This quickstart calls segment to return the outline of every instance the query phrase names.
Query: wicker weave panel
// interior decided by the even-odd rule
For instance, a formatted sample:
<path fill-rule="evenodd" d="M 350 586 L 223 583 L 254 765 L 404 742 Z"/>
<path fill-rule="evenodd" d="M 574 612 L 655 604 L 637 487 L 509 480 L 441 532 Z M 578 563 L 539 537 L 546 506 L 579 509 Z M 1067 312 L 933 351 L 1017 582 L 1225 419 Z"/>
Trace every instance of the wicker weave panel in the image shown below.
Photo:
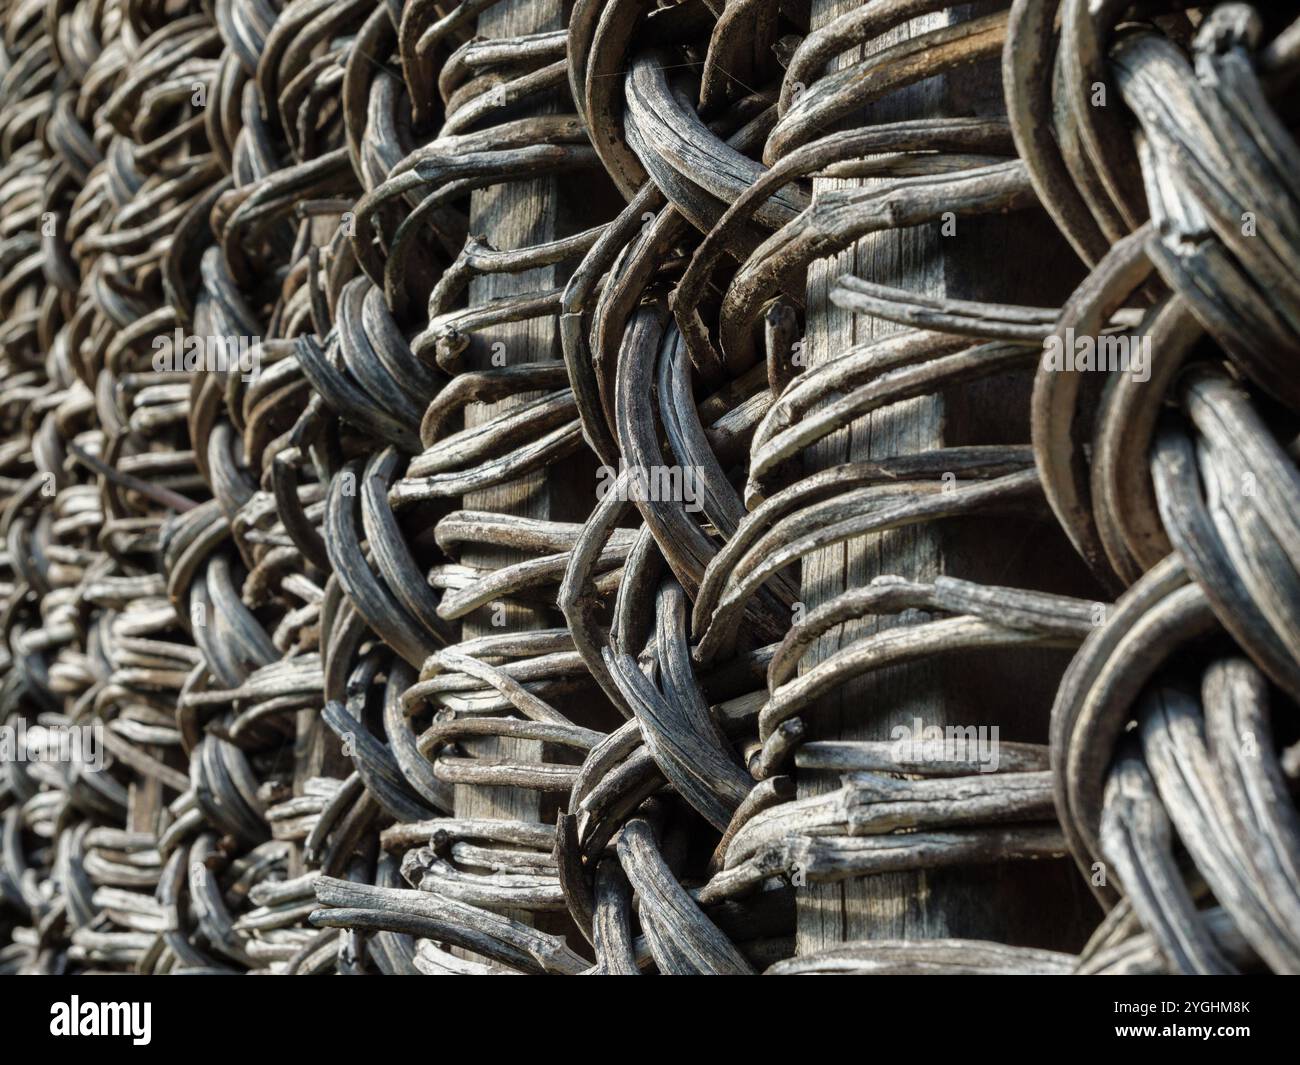
<path fill-rule="evenodd" d="M 0 0 L 0 820 L 0 972 L 762 973 L 1300 973 L 1300 372 L 1299 5 L 873 0 L 835 10 L 796 2 L 551 0 L 234 0 L 170 5 L 119 0 Z M 864 937 L 823 949 L 796 948 L 809 891 L 886 874 L 939 875 L 1054 862 L 1097 902 L 1043 896 L 1043 919 L 1071 924 L 1060 940 L 983 941 L 944 914 L 945 938 Z M 1059 229 L 1064 305 L 1031 306 L 939 293 L 863 267 L 897 234 L 927 234 L 930 265 L 959 261 L 962 235 L 992 215 L 1014 233 Z M 1034 734 L 920 718 L 875 740 L 835 720 L 882 721 L 891 707 L 834 697 L 869 677 L 934 675 L 956 685 L 969 661 L 1023 661 L 1036 650 L 1056 698 L 1018 710 Z M 1042 528 L 1041 580 L 1020 588 L 978 580 L 947 564 L 847 567 L 842 589 L 806 604 L 809 568 L 837 557 L 907 558 L 880 545 L 950 527 L 996 530 L 1011 520 Z M 1025 430 L 953 441 L 948 413 L 1004 387 Z M 836 446 L 905 409 L 933 433 L 831 462 Z M 832 346 L 816 303 L 872 339 Z M 986 875 L 959 882 L 975 907 L 1005 905 Z M 964 107 L 958 85 L 992 84 L 994 106 Z M 895 118 L 899 98 L 925 90 L 922 117 Z M 1080 595 L 1057 591 L 1062 569 L 1079 572 Z"/>

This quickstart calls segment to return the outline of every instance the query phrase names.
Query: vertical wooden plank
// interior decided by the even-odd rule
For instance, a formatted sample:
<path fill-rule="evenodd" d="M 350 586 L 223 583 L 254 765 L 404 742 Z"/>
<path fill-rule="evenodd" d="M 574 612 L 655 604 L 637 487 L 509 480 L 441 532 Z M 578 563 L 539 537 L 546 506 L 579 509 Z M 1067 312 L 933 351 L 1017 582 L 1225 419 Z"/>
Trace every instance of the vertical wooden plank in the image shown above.
<path fill-rule="evenodd" d="M 1088 922 L 1075 917 L 1092 905 L 1060 862 L 1035 868 L 996 866 L 870 876 L 829 885 L 809 885 L 798 890 L 797 949 L 800 955 L 857 939 L 968 937 L 1078 949 Z M 846 252 L 809 268 L 806 351 L 813 366 L 851 347 L 898 331 L 891 323 L 851 315 L 832 306 L 827 295 L 835 278 L 847 272 L 881 283 L 929 294 L 1057 305 L 1081 273 L 1076 259 L 1043 220 L 1024 216 L 961 221 L 958 237 L 943 237 L 937 225 L 868 236 Z M 1025 652 L 1003 656 L 960 655 L 880 671 L 834 692 L 809 719 L 813 739 L 889 739 L 892 727 L 920 718 L 928 725 L 999 725 L 1001 739 L 1044 742 L 1054 682 L 1065 662 L 1057 652 Z M 971 579 L 1087 595 L 1089 581 L 1050 523 L 972 521 L 935 523 L 857 539 L 810 556 L 804 563 L 802 597 L 807 610 L 882 573 L 928 581 L 945 572 Z M 840 463 L 971 443 L 1027 442 L 1028 380 L 1001 379 L 907 402 L 870 414 L 819 445 L 805 458 L 807 473 Z M 987 69 L 923 81 L 872 106 L 866 120 L 876 122 L 961 114 L 1001 114 L 1000 76 L 995 63 Z M 865 635 L 916 620 L 889 616 L 851 623 L 826 635 L 805 657 L 804 670 Z M 870 46 L 878 49 L 949 23 L 948 14 L 920 18 Z M 859 5 L 858 0 L 812 0 L 813 28 Z M 799 797 L 826 793 L 839 787 L 835 774 L 799 773 Z M 1032 900 L 1060 900 L 1050 922 Z M 816 189 L 859 183 L 818 180 Z"/>
<path fill-rule="evenodd" d="M 808 275 L 806 350 L 810 366 L 829 361 L 852 345 L 897 331 L 893 324 L 854 316 L 830 304 L 829 291 L 835 279 L 846 272 L 926 293 L 943 294 L 943 274 L 937 234 L 929 229 L 911 229 L 868 236 L 843 253 L 812 265 Z M 823 885 L 810 884 L 798 891 L 797 951 L 804 954 L 847 940 L 870 938 L 927 938 L 947 934 L 941 900 L 931 898 L 925 874 L 888 874 Z M 944 723 L 937 674 L 931 669 L 912 666 L 886 670 L 845 686 L 823 701 L 809 722 L 813 739 L 888 739 L 891 726 L 920 717 L 929 722 Z M 902 573 L 920 580 L 933 577 L 939 570 L 939 546 L 934 529 L 922 525 L 883 535 L 864 537 L 820 551 L 804 559 L 801 595 L 809 611 L 848 588 L 866 584 L 879 573 Z M 805 458 L 807 473 L 842 463 L 930 449 L 940 445 L 943 413 L 939 397 L 922 397 L 870 414 L 818 444 Z M 870 112 L 873 122 L 942 114 L 942 88 L 932 79 L 885 99 Z M 841 646 L 899 621 L 886 617 L 847 624 L 825 635 L 804 658 L 805 670 L 831 655 Z M 812 0 L 812 27 L 816 28 L 858 5 L 857 0 Z M 835 775 L 800 773 L 799 797 L 829 792 L 839 787 Z M 933 15 L 897 29 L 884 40 L 890 44 L 945 23 L 944 15 Z M 858 183 L 819 178 L 814 192 Z"/>
<path fill-rule="evenodd" d="M 555 239 L 559 234 L 558 182 L 552 177 L 509 183 L 473 192 L 471 200 L 471 230 L 499 249 L 517 249 Z M 495 326 L 476 335 L 467 357 L 475 370 L 490 367 L 494 348 L 510 365 L 559 357 L 556 320 L 547 318 Z M 564 15 L 562 0 L 503 0 L 479 15 L 478 34 L 483 37 L 500 38 L 561 29 Z M 542 519 L 552 518 L 553 481 L 548 485 L 547 471 L 539 471 L 513 482 L 464 496 L 464 507 Z M 454 791 L 456 816 L 538 820 L 540 808 L 539 794 L 520 788 L 458 785 Z M 469 288 L 472 305 L 502 296 L 555 287 L 557 270 L 553 265 L 518 274 L 498 274 L 475 279 Z M 479 757 L 498 755 L 514 760 L 540 761 L 541 747 L 538 742 L 493 738 L 466 745 Z M 465 549 L 461 560 L 468 565 L 495 569 L 521 559 L 517 552 L 486 546 Z M 466 411 L 466 425 L 478 424 L 532 397 L 525 395 L 490 404 L 472 404 Z M 504 613 L 505 624 L 511 631 L 543 627 L 545 620 L 539 611 L 510 605 Z M 462 629 L 464 639 L 506 631 L 491 624 L 492 609 L 488 606 L 467 617 Z"/>

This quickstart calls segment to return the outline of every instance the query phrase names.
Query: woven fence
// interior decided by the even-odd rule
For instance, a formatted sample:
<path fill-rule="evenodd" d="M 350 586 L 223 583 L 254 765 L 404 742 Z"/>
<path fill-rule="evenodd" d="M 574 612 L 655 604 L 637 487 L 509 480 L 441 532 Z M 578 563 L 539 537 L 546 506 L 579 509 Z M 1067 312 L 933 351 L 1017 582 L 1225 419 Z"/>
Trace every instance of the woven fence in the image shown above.
<path fill-rule="evenodd" d="M 952 4 L 929 0 L 0 0 L 0 972 L 571 974 L 1300 972 L 1300 148 L 1300 5 L 1053 0 Z"/>

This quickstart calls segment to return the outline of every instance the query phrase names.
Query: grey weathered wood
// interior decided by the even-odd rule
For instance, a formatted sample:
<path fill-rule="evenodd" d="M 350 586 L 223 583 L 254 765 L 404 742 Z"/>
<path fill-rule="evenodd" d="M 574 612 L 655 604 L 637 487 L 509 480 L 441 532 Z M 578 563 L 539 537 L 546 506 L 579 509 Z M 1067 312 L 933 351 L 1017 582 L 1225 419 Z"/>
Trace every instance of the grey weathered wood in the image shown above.
<path fill-rule="evenodd" d="M 1079 949 L 1083 926 L 1073 915 L 1086 905 L 1062 863 L 1034 863 L 882 873 L 798 889 L 797 947 L 801 955 L 860 939 L 939 939 L 956 936 Z M 850 250 L 809 269 L 806 350 L 810 366 L 832 359 L 852 345 L 896 333 L 898 326 L 833 306 L 828 295 L 836 277 L 847 272 L 875 283 L 922 294 L 1044 306 L 1058 304 L 1079 267 L 1071 252 L 1037 219 L 1020 212 L 1013 223 L 1043 238 L 1039 248 L 1020 238 L 1014 257 L 1007 254 L 1012 231 L 1006 218 L 962 219 L 956 237 L 944 237 L 935 225 L 867 235 Z M 998 651 L 957 655 L 874 672 L 825 697 L 809 720 L 811 740 L 886 740 L 896 724 L 1000 725 L 1002 740 L 1043 743 L 1054 680 L 1063 662 L 1059 651 Z M 991 528 L 974 523 L 933 522 L 865 537 L 818 552 L 804 561 L 802 600 L 808 610 L 883 573 L 928 582 L 944 572 L 993 583 L 1078 593 L 1088 586 L 1053 531 L 1000 520 Z M 873 412 L 806 452 L 805 470 L 959 444 L 1019 442 L 1025 440 L 1023 374 L 1018 392 L 1004 375 Z M 1001 111 L 1000 84 L 995 67 L 921 82 L 871 107 L 872 122 L 958 114 L 998 115 Z M 821 637 L 802 661 L 803 673 L 852 641 L 903 622 L 893 615 L 854 621 Z M 827 793 L 840 787 L 837 773 L 809 771 L 798 773 L 800 799 Z M 942 13 L 916 20 L 873 45 L 877 48 L 947 23 L 949 16 Z M 811 15 L 814 28 L 857 6 L 851 0 L 814 0 Z M 1026 902 L 1045 890 L 1059 894 L 1063 908 L 1048 921 Z M 818 179 L 816 191 L 872 183 Z M 1015 674 L 1019 699 L 1009 700 L 999 685 Z M 1038 559 L 1024 553 L 1032 537 L 1044 541 Z M 1047 282 L 1035 275 L 1035 263 L 1053 265 Z"/>
<path fill-rule="evenodd" d="M 837 275 L 847 272 L 933 294 L 943 294 L 942 266 L 935 232 L 921 228 L 868 236 L 849 250 L 809 269 L 805 350 L 809 366 L 828 361 L 853 344 L 897 330 L 889 323 L 859 319 L 829 302 L 829 291 Z M 797 946 L 799 953 L 812 953 L 841 941 L 871 938 L 939 938 L 948 934 L 939 900 L 909 905 L 908 900 L 926 898 L 926 873 L 885 875 L 822 885 L 810 884 L 798 890 Z M 919 717 L 936 724 L 944 723 L 936 672 L 924 668 L 904 667 L 859 680 L 830 696 L 818 716 L 812 739 L 887 739 L 891 725 Z M 863 585 L 880 573 L 898 573 L 915 580 L 930 580 L 940 572 L 937 535 L 930 527 L 921 525 L 819 551 L 804 561 L 801 596 L 809 611 L 849 587 Z M 840 463 L 931 449 L 941 444 L 942 411 L 938 397 L 925 397 L 867 415 L 849 429 L 819 443 L 804 460 L 807 472 Z M 943 103 L 939 85 L 922 83 L 875 109 L 881 120 L 939 114 Z M 805 669 L 828 657 L 845 643 L 896 621 L 886 618 L 852 623 L 821 638 L 805 657 Z M 812 23 L 814 29 L 855 6 L 852 0 L 813 0 Z M 800 773 L 799 798 L 827 793 L 839 786 L 833 775 Z M 814 191 L 856 184 L 847 180 L 819 179 Z M 944 23 L 944 16 L 931 16 L 917 23 L 929 29 Z M 889 712 L 863 713 L 866 704 L 888 703 Z M 906 39 L 905 27 L 890 35 L 889 41 Z"/>
<path fill-rule="evenodd" d="M 558 181 L 554 178 L 539 178 L 503 184 L 474 192 L 471 198 L 471 232 L 497 249 L 519 249 L 559 237 Z M 522 322 L 503 324 L 475 333 L 468 360 L 477 370 L 491 366 L 494 345 L 499 343 L 507 365 L 556 358 L 558 343 L 554 317 L 544 317 Z M 491 6 L 478 17 L 479 37 L 509 37 L 564 28 L 563 5 L 557 0 L 511 0 Z M 515 787 L 458 784 L 455 789 L 455 812 L 458 817 L 497 817 L 528 821 L 538 821 L 541 799 L 537 792 Z M 517 481 L 465 495 L 466 509 L 493 511 L 535 519 L 549 519 L 553 514 L 545 472 L 537 472 Z M 555 266 L 541 266 L 525 272 L 491 274 L 472 280 L 470 287 L 471 306 L 497 297 L 555 288 L 558 274 Z M 541 761 L 541 743 L 502 736 L 465 742 L 480 757 L 497 755 L 512 761 Z M 495 546 L 467 546 L 461 558 L 465 565 L 495 568 L 523 560 L 522 553 Z M 493 403 L 471 404 L 466 410 L 466 427 L 481 423 L 534 397 L 528 393 Z M 492 626 L 492 604 L 467 616 L 462 631 L 465 639 L 504 631 Z M 511 605 L 504 612 L 505 625 L 514 630 L 542 627 L 539 612 Z"/>

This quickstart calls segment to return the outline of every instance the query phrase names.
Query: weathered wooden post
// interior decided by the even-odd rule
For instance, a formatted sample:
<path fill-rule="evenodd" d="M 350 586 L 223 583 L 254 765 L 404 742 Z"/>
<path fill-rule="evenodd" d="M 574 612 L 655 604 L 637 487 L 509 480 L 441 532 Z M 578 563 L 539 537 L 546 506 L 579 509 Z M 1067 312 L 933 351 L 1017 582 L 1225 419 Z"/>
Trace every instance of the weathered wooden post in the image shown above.
<path fill-rule="evenodd" d="M 471 194 L 470 230 L 498 249 L 524 248 L 559 237 L 559 187 L 555 177 L 540 177 L 488 187 Z M 491 367 L 494 356 L 509 365 L 558 357 L 558 337 L 555 318 L 543 317 L 522 322 L 497 325 L 474 335 L 468 360 L 475 370 Z M 550 518 L 559 487 L 547 471 L 539 471 L 514 481 L 464 496 L 464 507 L 540 519 Z M 478 35 L 507 38 L 559 29 L 565 24 L 561 0 L 501 0 L 478 15 Z M 495 817 L 526 821 L 539 820 L 540 794 L 524 788 L 459 784 L 455 790 L 455 814 L 461 817 Z M 491 274 L 471 281 L 470 304 L 554 286 L 556 267 L 547 266 L 520 273 Z M 503 604 L 503 611 L 488 605 L 467 617 L 462 628 L 464 639 L 500 632 L 492 617 L 513 629 L 538 628 L 542 623 L 539 612 L 513 604 Z M 480 757 L 499 755 L 514 761 L 540 761 L 541 745 L 536 741 L 504 737 L 473 741 L 473 751 Z M 479 545 L 465 551 L 462 560 L 468 565 L 494 569 L 519 559 L 507 548 Z M 466 411 L 466 426 L 480 424 L 510 407 L 526 403 L 531 396 L 521 394 L 492 404 L 471 404 Z"/>
<path fill-rule="evenodd" d="M 809 270 L 805 350 L 809 366 L 835 359 L 851 346 L 897 332 L 899 325 L 838 309 L 830 300 L 831 285 L 845 273 L 920 294 L 1050 305 L 1061 300 L 1082 268 L 1048 226 L 1024 212 L 1011 219 L 992 217 L 892 230 L 861 238 L 851 249 L 816 263 Z M 825 884 L 810 884 L 798 890 L 797 951 L 802 955 L 857 939 L 971 938 L 1078 949 L 1083 924 L 1072 917 L 1086 905 L 1062 862 L 1046 868 L 1007 865 L 878 874 Z M 810 718 L 810 739 L 886 740 L 895 725 L 999 725 L 1001 739 L 1044 742 L 1054 683 L 1064 660 L 1050 652 L 998 652 L 992 660 L 965 653 L 879 670 L 841 687 Z M 968 523 L 933 522 L 857 538 L 805 557 L 801 591 L 806 611 L 881 574 L 927 582 L 942 573 L 995 583 L 1087 595 L 1087 583 L 1053 529 L 1028 523 L 974 520 Z M 1004 377 L 910 400 L 867 414 L 810 450 L 804 459 L 807 473 L 844 462 L 883 458 L 961 444 L 1022 442 L 1029 436 L 1024 420 L 1028 384 L 1023 374 L 1016 382 Z M 997 62 L 911 85 L 873 104 L 866 119 L 872 123 L 934 117 L 1001 114 L 1001 85 Z M 849 622 L 823 636 L 804 657 L 804 672 L 851 641 L 910 620 L 892 615 Z M 948 11 L 917 18 L 868 45 L 874 51 L 951 23 Z M 858 0 L 812 0 L 812 29 L 860 6 Z M 821 794 L 839 787 L 837 774 L 799 771 L 798 797 Z M 1031 903 L 1047 893 L 1060 902 L 1050 918 Z M 859 182 L 817 178 L 815 191 Z M 1046 285 L 1034 264 L 1051 266 Z"/>

